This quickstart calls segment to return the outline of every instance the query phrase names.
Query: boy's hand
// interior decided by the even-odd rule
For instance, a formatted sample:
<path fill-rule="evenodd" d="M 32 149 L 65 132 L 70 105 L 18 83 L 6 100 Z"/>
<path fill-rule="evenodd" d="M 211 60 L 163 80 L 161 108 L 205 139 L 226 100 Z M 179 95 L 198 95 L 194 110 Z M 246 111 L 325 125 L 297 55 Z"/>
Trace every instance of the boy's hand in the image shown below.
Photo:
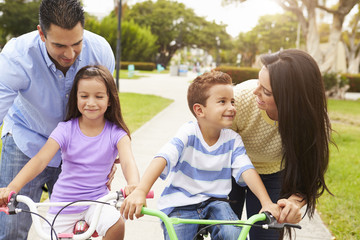
<path fill-rule="evenodd" d="M 147 205 L 146 204 L 146 193 L 140 189 L 136 188 L 128 197 L 126 197 L 120 208 L 120 212 L 122 216 L 126 219 L 128 219 L 133 220 L 134 218 L 134 213 L 137 219 L 143 216 L 141 213 L 142 207 Z"/>
<path fill-rule="evenodd" d="M 285 199 L 281 199 L 276 203 L 280 206 L 281 210 L 280 216 L 278 220 L 279 223 L 285 223 L 283 222 L 296 224 L 299 223 L 301 220 L 301 210 L 300 212 L 301 207 L 294 201 L 296 200 Z"/>
<path fill-rule="evenodd" d="M 12 190 L 6 187 L 7 188 L 0 188 L 0 205 L 1 207 L 5 207 L 7 205 L 9 196 Z"/>
<path fill-rule="evenodd" d="M 267 211 L 271 213 L 276 219 L 279 219 L 280 215 L 281 209 L 279 205 L 271 202 L 272 203 L 269 203 L 263 206 L 261 210 L 259 211 L 262 212 Z"/>

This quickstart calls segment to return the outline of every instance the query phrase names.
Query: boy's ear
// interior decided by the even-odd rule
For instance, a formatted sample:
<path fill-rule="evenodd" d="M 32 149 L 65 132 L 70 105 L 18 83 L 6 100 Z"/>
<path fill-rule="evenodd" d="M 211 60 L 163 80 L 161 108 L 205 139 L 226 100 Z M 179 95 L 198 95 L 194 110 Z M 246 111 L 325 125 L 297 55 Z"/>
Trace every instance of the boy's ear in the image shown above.
<path fill-rule="evenodd" d="M 198 117 L 202 117 L 204 114 L 203 110 L 203 106 L 200 104 L 197 103 L 193 105 L 193 110 L 197 118 Z"/>

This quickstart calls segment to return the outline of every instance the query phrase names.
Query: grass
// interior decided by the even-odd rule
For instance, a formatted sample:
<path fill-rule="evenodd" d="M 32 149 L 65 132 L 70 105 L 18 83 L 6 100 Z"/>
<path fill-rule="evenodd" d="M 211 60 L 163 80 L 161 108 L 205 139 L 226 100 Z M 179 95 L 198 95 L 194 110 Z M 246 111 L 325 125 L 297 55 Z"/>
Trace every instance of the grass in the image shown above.
<path fill-rule="evenodd" d="M 332 120 L 332 126 L 335 131 L 333 138 L 338 148 L 331 146 L 330 151 L 330 159 L 329 168 L 326 175 L 326 181 L 327 185 L 334 196 L 326 193 L 320 198 L 317 207 L 322 219 L 336 238 L 350 240 L 360 239 L 360 228 L 359 224 L 360 220 L 360 199 L 359 195 L 360 189 L 360 121 L 360 101 L 351 101 L 329 100 L 329 114 Z"/>
<path fill-rule="evenodd" d="M 360 100 L 356 101 L 345 101 L 339 100 L 329 99 L 328 103 L 329 113 L 331 120 L 346 123 L 360 127 Z"/>
<path fill-rule="evenodd" d="M 120 93 L 119 95 L 124 119 L 128 126 L 131 132 L 133 132 L 141 126 L 148 121 L 163 109 L 173 102 L 173 100 L 167 99 L 153 95 L 145 95 L 133 93 Z"/>

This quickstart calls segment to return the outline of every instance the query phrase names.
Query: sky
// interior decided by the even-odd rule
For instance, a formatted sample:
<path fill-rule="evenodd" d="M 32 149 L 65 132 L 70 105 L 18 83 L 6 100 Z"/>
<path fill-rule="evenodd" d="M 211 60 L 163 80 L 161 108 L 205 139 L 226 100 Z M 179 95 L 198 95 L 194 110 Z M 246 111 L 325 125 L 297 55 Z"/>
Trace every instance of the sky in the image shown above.
<path fill-rule="evenodd" d="M 243 3 L 235 3 L 224 6 L 221 5 L 222 0 L 178 0 L 176 1 L 184 3 L 186 7 L 194 9 L 195 14 L 199 16 L 204 17 L 209 21 L 214 21 L 219 24 L 222 23 L 227 25 L 226 31 L 232 36 L 235 37 L 241 32 L 245 32 L 249 31 L 256 26 L 259 17 L 268 14 L 272 14 L 283 13 L 283 9 L 271 0 L 248 0 Z M 101 4 L 99 0 L 83 0 L 85 11 L 102 16 L 106 16 L 114 7 L 114 0 L 101 0 Z M 142 0 L 127 0 L 127 4 L 131 5 Z"/>

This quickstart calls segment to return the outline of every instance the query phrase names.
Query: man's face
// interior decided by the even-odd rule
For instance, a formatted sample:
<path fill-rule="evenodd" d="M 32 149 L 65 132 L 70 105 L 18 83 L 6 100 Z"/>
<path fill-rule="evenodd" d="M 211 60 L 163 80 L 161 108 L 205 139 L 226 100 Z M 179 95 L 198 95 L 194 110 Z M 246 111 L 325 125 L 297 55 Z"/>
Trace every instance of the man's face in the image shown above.
<path fill-rule="evenodd" d="M 61 28 L 57 25 L 51 24 L 49 29 L 46 33 L 46 38 L 40 26 L 38 26 L 38 30 L 42 41 L 44 42 L 49 56 L 52 60 L 58 69 L 65 73 L 69 68 L 73 64 L 80 53 L 82 49 L 83 35 L 83 28 L 80 22 L 71 30 Z"/>

